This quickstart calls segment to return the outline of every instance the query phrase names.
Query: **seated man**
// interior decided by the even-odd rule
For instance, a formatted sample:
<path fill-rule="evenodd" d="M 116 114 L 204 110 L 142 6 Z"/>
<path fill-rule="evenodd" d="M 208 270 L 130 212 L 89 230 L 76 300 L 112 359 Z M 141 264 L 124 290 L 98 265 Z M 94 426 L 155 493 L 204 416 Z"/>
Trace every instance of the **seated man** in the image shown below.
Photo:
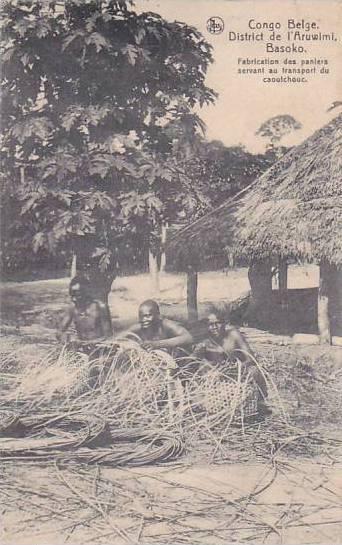
<path fill-rule="evenodd" d="M 139 306 L 139 323 L 134 325 L 127 331 L 119 336 L 122 337 L 128 337 L 131 332 L 141 340 L 141 344 L 146 350 L 157 349 L 165 349 L 170 352 L 178 348 L 187 348 L 192 342 L 192 336 L 185 328 L 172 320 L 161 317 L 159 306 L 155 300 L 146 300 Z"/>
<path fill-rule="evenodd" d="M 90 293 L 90 286 L 88 280 L 82 277 L 76 276 L 71 281 L 69 288 L 69 292 L 72 302 L 65 315 L 62 321 L 58 335 L 59 339 L 66 343 L 68 339 L 67 331 L 71 324 L 74 324 L 77 334 L 79 340 L 72 344 L 77 348 L 83 348 L 88 351 L 95 347 L 97 343 L 101 342 L 112 336 L 112 325 L 108 306 L 92 297 Z"/>
<path fill-rule="evenodd" d="M 207 317 L 208 337 L 202 342 L 195 346 L 192 355 L 197 358 L 204 359 L 215 364 L 222 365 L 222 372 L 226 371 L 229 373 L 230 368 L 235 360 L 239 360 L 242 364 L 242 371 L 247 373 L 254 381 L 258 389 L 261 399 L 267 398 L 267 387 L 265 379 L 253 361 L 254 356 L 247 342 L 238 329 L 233 326 L 225 324 L 218 313 L 213 312 Z"/>

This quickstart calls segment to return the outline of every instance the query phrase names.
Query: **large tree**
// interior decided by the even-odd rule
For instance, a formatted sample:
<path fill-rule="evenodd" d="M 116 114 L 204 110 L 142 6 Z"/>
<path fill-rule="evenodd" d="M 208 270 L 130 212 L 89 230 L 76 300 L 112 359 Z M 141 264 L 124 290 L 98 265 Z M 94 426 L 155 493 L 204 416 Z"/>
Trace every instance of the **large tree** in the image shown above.
<path fill-rule="evenodd" d="M 203 126 L 200 119 L 193 111 L 194 106 L 214 101 L 214 92 L 205 85 L 206 69 L 212 60 L 210 46 L 196 29 L 180 22 L 168 22 L 155 13 L 136 14 L 128 0 L 96 1 L 92 0 L 38 1 L 11 0 L 2 9 L 1 55 L 2 59 L 2 168 L 7 178 L 6 197 L 13 207 L 12 217 L 8 219 L 6 233 L 12 252 L 16 236 L 27 253 L 33 251 L 49 254 L 76 253 L 79 267 L 89 268 L 89 273 L 97 283 L 101 297 L 106 297 L 117 268 L 121 266 L 125 255 L 136 256 L 138 249 L 153 247 L 154 235 L 166 217 L 177 211 L 178 204 L 170 208 L 170 201 L 185 180 L 177 165 L 178 158 Z"/>
<path fill-rule="evenodd" d="M 274 150 L 279 158 L 284 152 L 285 154 L 286 148 L 281 148 L 281 140 L 287 135 L 294 131 L 302 128 L 302 124 L 296 120 L 293 116 L 286 114 L 282 114 L 273 117 L 265 121 L 256 132 L 256 135 L 260 136 L 266 139 L 266 150 Z"/>

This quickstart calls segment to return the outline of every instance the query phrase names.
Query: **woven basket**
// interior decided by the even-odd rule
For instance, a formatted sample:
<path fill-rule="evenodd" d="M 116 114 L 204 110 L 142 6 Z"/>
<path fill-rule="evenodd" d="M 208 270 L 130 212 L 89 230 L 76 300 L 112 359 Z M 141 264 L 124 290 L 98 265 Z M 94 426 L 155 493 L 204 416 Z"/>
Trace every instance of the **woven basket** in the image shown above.
<path fill-rule="evenodd" d="M 247 418 L 258 414 L 258 397 L 257 390 L 253 382 L 239 382 L 220 373 L 211 371 L 208 375 L 195 385 L 192 386 L 192 398 L 196 400 L 196 404 L 200 406 L 208 415 L 213 416 L 224 413 L 228 415 L 233 414 L 237 417 Z"/>
<path fill-rule="evenodd" d="M 91 367 L 89 362 L 89 358 L 85 354 L 77 353 L 77 357 L 70 358 L 66 363 L 66 372 L 70 373 L 70 377 L 72 377 L 71 383 L 66 383 L 64 390 L 68 396 L 77 396 L 82 394 L 89 386 L 91 375 Z"/>

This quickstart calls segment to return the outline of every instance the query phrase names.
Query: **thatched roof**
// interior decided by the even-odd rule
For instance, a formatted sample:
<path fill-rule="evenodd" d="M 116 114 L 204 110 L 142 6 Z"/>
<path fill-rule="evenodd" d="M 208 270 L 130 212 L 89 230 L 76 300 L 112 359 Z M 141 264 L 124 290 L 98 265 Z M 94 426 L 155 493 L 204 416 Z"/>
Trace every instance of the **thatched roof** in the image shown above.
<path fill-rule="evenodd" d="M 204 258 L 211 259 L 213 252 L 225 251 L 248 260 L 280 255 L 316 262 L 325 259 L 331 263 L 342 265 L 342 113 L 328 124 L 316 132 L 299 146 L 293 148 L 251 185 L 233 198 L 188 227 L 179 232 L 169 243 L 169 251 L 178 263 L 199 262 Z"/>

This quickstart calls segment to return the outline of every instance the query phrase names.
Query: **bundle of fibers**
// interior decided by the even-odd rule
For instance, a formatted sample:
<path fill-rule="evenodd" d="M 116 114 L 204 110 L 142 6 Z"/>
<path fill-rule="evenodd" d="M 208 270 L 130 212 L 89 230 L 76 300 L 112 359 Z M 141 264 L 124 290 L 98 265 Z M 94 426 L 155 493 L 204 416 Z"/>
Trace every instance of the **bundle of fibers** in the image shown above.
<path fill-rule="evenodd" d="M 162 351 L 147 352 L 138 343 L 126 340 L 106 347 L 94 357 L 56 347 L 48 353 L 29 359 L 12 379 L 11 387 L 2 392 L 0 407 L 15 409 L 14 418 L 8 415 L 8 420 L 25 422 L 24 436 L 46 441 L 56 442 L 65 445 L 69 452 L 73 448 L 78 452 L 97 437 L 95 421 L 114 430 L 143 428 L 172 434 L 176 437 L 183 433 L 189 447 L 197 449 L 204 440 L 210 449 L 215 449 L 215 459 L 222 459 L 233 450 L 241 456 L 256 450 L 266 456 L 278 450 L 303 453 L 312 445 L 313 451 L 327 443 L 317 439 L 318 435 L 313 431 L 309 434 L 300 423 L 301 407 L 293 407 L 288 397 L 295 390 L 301 393 L 306 416 L 315 400 L 310 401 L 310 385 L 315 384 L 315 398 L 332 407 L 340 393 L 338 381 L 342 377 L 337 370 L 333 379 L 325 374 L 322 365 L 315 365 L 315 373 L 298 359 L 289 361 L 287 356 L 282 360 L 271 351 L 254 362 L 268 383 L 269 396 L 268 401 L 273 413 L 264 424 L 259 422 L 254 425 L 248 418 L 255 411 L 255 399 L 245 376 L 229 379 L 221 377 L 218 369 L 207 365 L 205 370 L 201 361 L 196 362 L 201 372 L 191 371 L 184 380 L 185 359 L 174 360 L 169 354 Z M 69 414 L 70 419 L 60 420 L 60 425 L 41 424 L 45 414 L 52 418 Z M 75 425 L 71 420 L 76 415 L 84 424 Z M 111 438 L 107 441 L 100 449 L 111 445 Z M 20 346 L 20 352 L 25 359 L 25 348 Z M 113 453 L 109 451 L 104 458 L 110 459 Z M 290 379 L 292 387 L 286 387 Z M 303 387 L 307 395 L 302 395 Z M 321 421 L 325 414 L 321 412 Z M 228 450 L 221 448 L 225 444 Z"/>
<path fill-rule="evenodd" d="M 7 420 L 7 430 L 4 420 L 0 436 L 0 457 L 1 461 L 17 459 L 36 460 L 49 460 L 53 459 L 62 463 L 93 463 L 106 465 L 119 466 L 125 465 L 136 466 L 168 461 L 176 458 L 183 452 L 184 444 L 181 436 L 163 431 L 131 428 L 125 429 L 116 429 L 109 426 L 101 419 L 77 414 L 62 414 L 58 415 L 44 415 L 18 418 L 15 423 L 21 425 L 21 431 L 25 430 L 25 436 L 13 437 L 13 421 Z"/>
<path fill-rule="evenodd" d="M 16 335 L 6 335 L 0 338 L 0 373 L 12 374 L 23 371 L 28 364 L 32 363 L 44 358 L 47 354 L 51 352 L 51 345 L 32 343 L 28 343 L 26 338 L 24 336 Z"/>
<path fill-rule="evenodd" d="M 203 373 L 203 362 L 199 362 L 199 372 L 190 373 L 186 382 L 182 381 L 184 374 L 184 362 L 181 358 L 177 363 L 168 353 L 160 350 L 149 352 L 132 340 L 124 340 L 111 345 L 103 345 L 94 357 L 65 349 L 52 351 L 48 356 L 27 366 L 22 373 L 18 374 L 16 387 L 6 394 L 2 401 L 13 407 L 13 401 L 23 415 L 56 409 L 71 412 L 76 411 L 84 415 L 99 415 L 109 424 L 119 428 L 133 428 L 145 425 L 152 428 L 196 431 L 196 425 L 201 431 L 201 422 L 205 428 L 214 428 L 220 421 L 226 426 L 236 416 L 242 418 L 251 416 L 257 412 L 256 399 L 250 383 L 240 372 L 238 380 L 228 379 L 215 367 L 207 364 Z"/>
<path fill-rule="evenodd" d="M 134 427 L 145 425 L 163 429 L 168 428 L 170 419 L 170 391 L 173 380 L 171 367 L 176 368 L 176 362 L 165 351 L 157 351 L 149 352 L 133 341 L 124 341 L 117 343 L 116 350 L 103 351 L 103 355 L 92 360 L 90 373 L 92 377 L 91 384 L 86 392 L 73 400 L 72 406 L 81 408 L 85 412 L 102 415 L 112 425 L 119 427 Z"/>
<path fill-rule="evenodd" d="M 83 447 L 60 457 L 60 461 L 66 463 L 72 462 L 116 466 L 140 466 L 168 462 L 176 459 L 183 453 L 185 446 L 184 440 L 180 434 L 164 431 L 142 429 L 138 428 L 116 429 L 110 428 L 111 445 L 109 447 L 101 446 L 94 448 Z"/>
<path fill-rule="evenodd" d="M 1 405 L 22 407 L 24 412 L 26 408 L 50 407 L 59 406 L 69 402 L 71 398 L 84 388 L 88 375 L 88 359 L 86 355 L 80 353 L 70 352 L 64 348 L 61 350 L 55 347 L 42 355 L 38 352 L 35 357 L 25 358 L 25 351 L 20 350 L 25 363 L 17 371 L 13 378 L 12 385 L 13 387 L 2 393 Z"/>
<path fill-rule="evenodd" d="M 285 351 L 271 349 L 260 358 L 262 365 L 267 371 L 268 376 L 272 378 L 276 384 L 278 395 L 275 399 L 273 395 L 274 388 L 270 390 L 273 410 L 277 411 L 281 400 L 284 409 L 290 421 L 295 425 L 305 427 L 313 427 L 331 423 L 336 423 L 342 410 L 342 372 L 340 355 L 337 350 L 332 352 L 317 349 L 317 353 L 311 356 L 297 352 L 294 347 Z"/>
<path fill-rule="evenodd" d="M 133 341 L 123 341 L 114 345 L 103 345 L 94 357 L 64 348 L 56 348 L 42 358 L 28 362 L 26 367 L 17 373 L 12 387 L 2 394 L 0 407 L 16 409 L 20 414 L 25 415 L 56 410 L 67 412 L 78 412 L 85 415 L 101 415 L 101 418 L 118 427 L 134 427 L 144 425 L 166 428 L 170 425 L 170 388 L 172 369 L 176 367 L 175 361 L 166 352 L 160 351 L 148 352 Z"/>
<path fill-rule="evenodd" d="M 49 451 L 49 453 L 63 449 L 68 449 L 77 448 L 81 445 L 89 443 L 101 435 L 105 428 L 105 422 L 99 418 L 92 416 L 87 416 L 80 414 L 67 414 L 62 412 L 58 414 L 32 414 L 29 416 L 22 416 L 16 415 L 15 420 L 7 418 L 7 421 L 2 418 L 2 427 L 0 437 L 0 454 L 1 458 L 16 456 L 16 457 L 27 456 L 40 456 Z M 15 432 L 20 430 L 20 435 Z"/>

